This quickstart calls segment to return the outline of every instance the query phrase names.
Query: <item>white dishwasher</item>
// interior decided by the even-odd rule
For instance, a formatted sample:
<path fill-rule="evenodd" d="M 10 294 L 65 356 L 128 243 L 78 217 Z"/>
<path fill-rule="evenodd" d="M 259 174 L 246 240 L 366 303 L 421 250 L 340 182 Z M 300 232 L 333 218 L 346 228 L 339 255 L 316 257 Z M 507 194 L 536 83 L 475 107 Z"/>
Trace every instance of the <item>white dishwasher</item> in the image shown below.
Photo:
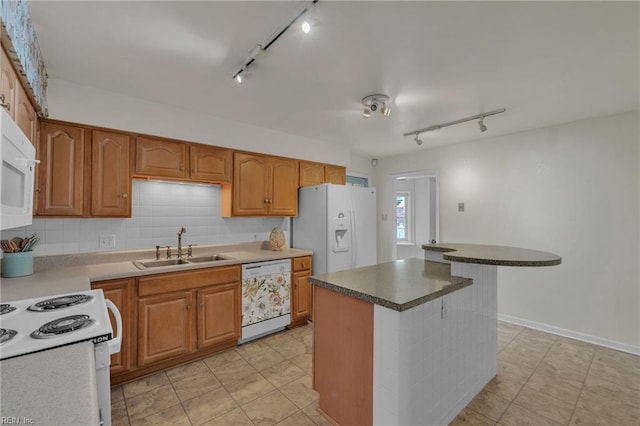
<path fill-rule="evenodd" d="M 287 259 L 246 264 L 242 264 L 242 303 L 243 307 L 242 322 L 242 336 L 237 343 L 243 343 L 283 329 L 290 324 L 290 298 L 291 276 L 291 261 Z"/>

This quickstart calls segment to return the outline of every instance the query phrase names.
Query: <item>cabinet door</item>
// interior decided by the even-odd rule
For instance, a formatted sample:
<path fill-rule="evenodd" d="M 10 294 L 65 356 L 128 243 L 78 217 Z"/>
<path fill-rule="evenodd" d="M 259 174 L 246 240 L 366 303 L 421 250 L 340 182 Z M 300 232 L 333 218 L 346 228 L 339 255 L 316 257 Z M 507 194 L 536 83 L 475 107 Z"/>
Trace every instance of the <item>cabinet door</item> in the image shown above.
<path fill-rule="evenodd" d="M 310 271 L 306 271 L 293 273 L 292 288 L 292 295 L 291 320 L 292 324 L 298 322 L 304 323 L 311 316 L 312 304 L 311 286 L 306 279 L 310 276 Z"/>
<path fill-rule="evenodd" d="M 253 216 L 258 216 L 267 214 L 267 207 L 268 199 L 266 191 L 266 186 L 268 178 L 268 158 L 263 156 L 240 153 L 234 153 L 233 201 L 233 214 L 240 216 L 244 215 Z"/>
<path fill-rule="evenodd" d="M 16 83 L 15 94 L 15 107 L 14 118 L 17 124 L 33 144 L 35 145 L 36 130 L 38 123 L 38 118 L 35 110 L 30 101 L 24 88 L 20 84 Z"/>
<path fill-rule="evenodd" d="M 182 292 L 145 298 L 138 301 L 138 366 L 146 366 L 155 362 L 190 353 L 192 349 L 192 331 L 193 325 L 192 298 L 192 292 Z"/>
<path fill-rule="evenodd" d="M 92 289 L 102 289 L 105 297 L 113 302 L 121 313 L 123 330 L 122 331 L 122 340 L 121 349 L 119 353 L 111 355 L 111 361 L 110 370 L 111 374 L 123 373 L 132 369 L 132 355 L 134 352 L 133 332 L 134 328 L 132 310 L 134 301 L 133 291 L 135 283 L 134 279 L 121 279 L 108 281 L 94 282 L 91 286 Z M 115 319 L 109 310 L 109 315 L 114 335 L 117 331 Z"/>
<path fill-rule="evenodd" d="M 136 140 L 135 175 L 174 178 L 187 178 L 187 144 L 183 143 L 139 137 Z"/>
<path fill-rule="evenodd" d="M 38 215 L 67 216 L 83 216 L 84 186 L 84 180 L 85 130 L 80 127 L 44 122 L 41 127 L 39 184 L 36 190 L 39 194 L 38 209 Z"/>
<path fill-rule="evenodd" d="M 300 161 L 299 166 L 299 186 L 301 187 L 317 185 L 324 183 L 325 176 L 325 172 L 324 165 L 319 163 L 310 162 L 304 161 Z"/>
<path fill-rule="evenodd" d="M 346 168 L 341 166 L 325 165 L 325 182 L 329 183 L 345 185 L 346 183 Z"/>
<path fill-rule="evenodd" d="M 19 83 L 11 61 L 3 48 L 0 47 L 1 54 L 0 67 L 0 104 L 2 104 L 12 118 L 15 118 L 15 106 L 14 104 L 16 87 Z"/>
<path fill-rule="evenodd" d="M 192 145 L 190 148 L 190 175 L 191 179 L 215 182 L 231 182 L 232 176 L 233 154 L 231 150 L 220 148 L 197 145 Z"/>
<path fill-rule="evenodd" d="M 270 158 L 270 170 L 268 212 L 270 215 L 279 216 L 296 216 L 298 204 L 298 165 L 296 160 L 283 158 Z"/>
<path fill-rule="evenodd" d="M 131 209 L 130 187 L 131 187 L 129 154 L 130 150 L 130 137 L 124 134 L 100 131 L 92 131 L 92 169 L 91 192 L 91 215 L 107 217 L 129 217 Z"/>
<path fill-rule="evenodd" d="M 228 342 L 235 342 L 241 336 L 241 295 L 240 282 L 232 283 L 214 286 L 197 292 L 198 306 L 198 349 Z"/>

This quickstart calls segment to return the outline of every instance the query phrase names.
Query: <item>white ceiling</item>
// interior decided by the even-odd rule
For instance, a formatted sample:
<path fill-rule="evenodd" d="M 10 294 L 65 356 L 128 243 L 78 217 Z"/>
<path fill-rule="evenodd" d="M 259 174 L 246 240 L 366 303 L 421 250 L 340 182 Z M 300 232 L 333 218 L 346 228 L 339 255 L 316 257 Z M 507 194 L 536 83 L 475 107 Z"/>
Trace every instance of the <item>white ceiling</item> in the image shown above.
<path fill-rule="evenodd" d="M 50 78 L 60 79 L 315 139 L 350 145 L 352 152 L 371 157 L 380 157 L 432 147 L 632 110 L 639 108 L 639 2 L 380 2 L 320 1 L 312 11 L 317 25 L 310 34 L 303 34 L 296 24 L 256 61 L 246 82 L 238 87 L 231 78 L 257 43 L 265 44 L 306 6 L 305 2 L 184 1 L 100 2 L 29 1 L 30 10 Z M 488 131 L 481 134 L 475 121 L 421 135 L 425 143 L 420 147 L 402 133 L 504 107 L 508 112 L 485 119 Z M 388 119 L 379 114 L 364 120 L 360 99 L 372 93 L 387 93 L 392 99 L 392 114 Z"/>

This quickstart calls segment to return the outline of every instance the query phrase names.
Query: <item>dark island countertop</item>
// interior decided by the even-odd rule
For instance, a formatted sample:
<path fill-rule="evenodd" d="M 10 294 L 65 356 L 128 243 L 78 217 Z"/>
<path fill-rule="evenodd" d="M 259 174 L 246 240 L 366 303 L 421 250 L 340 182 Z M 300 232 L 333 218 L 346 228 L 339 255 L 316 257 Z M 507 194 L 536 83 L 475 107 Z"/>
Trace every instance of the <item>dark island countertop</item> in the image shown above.
<path fill-rule="evenodd" d="M 404 311 L 472 284 L 472 280 L 468 278 L 457 277 L 450 274 L 450 264 L 429 261 L 417 258 L 411 258 L 392 262 L 382 263 L 370 266 L 313 276 L 309 277 L 309 283 L 321 287 L 397 311 Z"/>
<path fill-rule="evenodd" d="M 561 257 L 553 253 L 514 247 L 489 245 L 453 243 L 449 244 L 441 243 L 429 244 L 422 245 L 422 249 L 429 251 L 443 252 L 443 259 L 457 262 L 504 266 L 534 267 L 559 265 L 561 262 Z"/>

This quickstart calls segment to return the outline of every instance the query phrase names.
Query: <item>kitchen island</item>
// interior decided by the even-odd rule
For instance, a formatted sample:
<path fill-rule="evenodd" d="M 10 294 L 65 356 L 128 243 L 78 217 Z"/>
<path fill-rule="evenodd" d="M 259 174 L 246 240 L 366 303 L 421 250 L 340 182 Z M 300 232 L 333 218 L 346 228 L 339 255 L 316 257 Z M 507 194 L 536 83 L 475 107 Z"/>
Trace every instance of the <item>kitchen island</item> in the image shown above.
<path fill-rule="evenodd" d="M 314 287 L 314 387 L 319 393 L 319 411 L 340 425 L 428 424 L 433 425 L 448 424 L 497 373 L 497 266 L 549 266 L 560 263 L 560 257 L 550 253 L 504 247 L 465 245 L 425 245 L 425 259 L 409 259 L 310 277 L 309 281 Z"/>

